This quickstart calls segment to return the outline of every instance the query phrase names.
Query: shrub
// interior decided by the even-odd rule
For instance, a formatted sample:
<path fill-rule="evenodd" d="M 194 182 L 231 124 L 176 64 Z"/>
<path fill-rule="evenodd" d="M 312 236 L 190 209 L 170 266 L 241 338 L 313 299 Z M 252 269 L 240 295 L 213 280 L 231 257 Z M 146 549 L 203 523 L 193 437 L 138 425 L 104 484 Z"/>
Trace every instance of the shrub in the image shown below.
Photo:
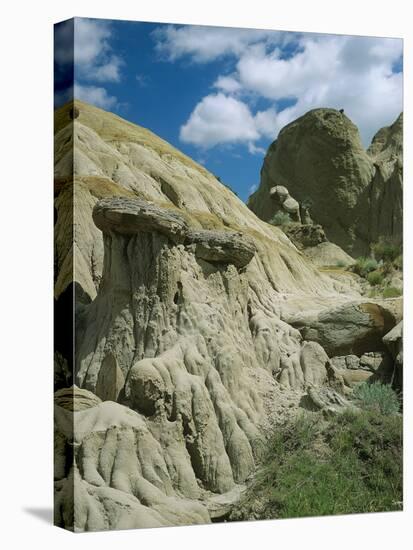
<path fill-rule="evenodd" d="M 381 237 L 378 242 L 371 245 L 371 249 L 374 256 L 377 260 L 382 260 L 385 262 L 393 262 L 401 253 L 402 246 L 399 242 L 391 238 Z"/>
<path fill-rule="evenodd" d="M 401 253 L 393 262 L 394 267 L 397 269 L 402 270 L 403 268 L 403 257 Z"/>
<path fill-rule="evenodd" d="M 338 260 L 336 264 L 336 268 L 337 267 L 343 268 L 347 266 L 347 263 L 343 260 Z"/>
<path fill-rule="evenodd" d="M 352 268 L 354 272 L 358 274 L 363 277 L 366 277 L 368 273 L 377 269 L 379 263 L 375 259 L 371 258 L 363 257 L 359 257 L 356 261 Z"/>
<path fill-rule="evenodd" d="M 402 291 L 399 289 L 395 287 L 387 287 L 383 290 L 382 294 L 383 298 L 389 298 L 398 297 L 402 295 Z"/>
<path fill-rule="evenodd" d="M 367 279 L 371 286 L 377 286 L 379 285 L 383 282 L 384 276 L 382 272 L 376 270 L 367 274 Z"/>
<path fill-rule="evenodd" d="M 275 226 L 282 226 L 287 225 L 292 222 L 291 221 L 290 215 L 286 212 L 280 211 L 273 216 L 269 222 L 271 224 Z"/>
<path fill-rule="evenodd" d="M 277 428 L 277 432 L 269 439 L 266 458 L 239 504 L 231 511 L 230 520 L 285 518 L 393 510 L 399 510 L 402 498 L 402 419 L 400 415 L 388 416 L 369 411 L 354 412 L 349 411 L 331 418 L 327 424 L 318 414 L 312 419 L 300 417 Z"/>
<path fill-rule="evenodd" d="M 385 415 L 390 415 L 398 413 L 400 409 L 400 405 L 398 397 L 395 391 L 388 385 L 376 382 L 374 383 L 361 383 L 353 390 L 353 398 L 361 408 L 371 411 L 375 411 Z"/>

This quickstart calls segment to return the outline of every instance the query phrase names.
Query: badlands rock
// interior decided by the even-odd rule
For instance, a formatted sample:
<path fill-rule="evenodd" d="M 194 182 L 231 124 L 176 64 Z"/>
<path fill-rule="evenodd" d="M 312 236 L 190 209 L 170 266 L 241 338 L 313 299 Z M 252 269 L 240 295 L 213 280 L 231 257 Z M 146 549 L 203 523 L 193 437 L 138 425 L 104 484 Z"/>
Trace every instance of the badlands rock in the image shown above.
<path fill-rule="evenodd" d="M 182 490 L 195 496 L 200 493 L 193 474 L 191 487 L 185 486 L 178 471 L 174 470 L 171 464 L 165 461 L 160 444 L 149 431 L 143 418 L 137 413 L 119 404 L 111 402 L 97 403 L 91 407 L 78 406 L 76 394 L 74 401 L 74 413 L 57 405 L 55 411 L 55 481 L 56 485 L 55 522 L 75 531 L 148 527 L 185 524 L 208 523 L 210 519 L 206 507 L 194 500 L 185 499 L 180 496 Z M 191 473 L 189 456 L 182 457 L 182 469 L 186 465 Z"/>
<path fill-rule="evenodd" d="M 391 378 L 391 382 L 393 383 L 397 390 L 402 391 L 403 389 L 403 321 L 400 321 L 395 327 L 384 336 L 383 341 L 390 352 L 394 361 L 393 366 L 393 370 Z"/>
<path fill-rule="evenodd" d="M 330 357 L 338 355 L 359 355 L 372 350 L 384 350 L 383 337 L 397 322 L 391 310 L 382 305 L 372 302 L 363 302 L 359 301 L 326 309 L 320 312 L 304 312 L 288 318 L 288 322 L 300 331 L 304 339 L 317 342 L 322 346 Z"/>
<path fill-rule="evenodd" d="M 297 247 L 301 250 L 305 249 L 309 247 L 314 247 L 327 241 L 324 230 L 320 225 L 308 224 L 292 224 L 286 227 L 285 231 L 287 235 Z"/>
<path fill-rule="evenodd" d="M 256 249 L 254 242 L 249 238 L 239 233 L 227 231 L 198 230 L 188 232 L 186 238 L 186 244 L 191 244 L 195 245 L 195 256 L 208 262 L 232 264 L 239 268 L 245 267 L 251 261 L 254 256 Z"/>
<path fill-rule="evenodd" d="M 329 267 L 333 266 L 348 267 L 354 264 L 355 260 L 341 248 L 335 244 L 330 242 L 322 242 L 314 246 L 310 246 L 304 250 L 304 254 L 315 263 L 318 267 Z"/>
<path fill-rule="evenodd" d="M 75 290 L 76 312 L 74 383 L 84 395 L 86 409 L 71 411 L 56 405 L 56 523 L 80 530 L 209 522 L 208 500 L 219 494 L 228 503 L 254 472 L 261 453 L 263 432 L 281 417 L 288 403 L 297 403 L 309 384 L 317 388 L 335 383 L 326 352 L 333 341 L 336 350 L 344 333 L 345 353 L 353 347 L 352 336 L 364 343 L 363 351 L 375 351 L 375 338 L 385 314 L 371 306 L 374 313 L 356 310 L 346 316 L 346 306 L 360 296 L 321 273 L 297 248 L 281 230 L 262 221 L 211 174 L 151 132 L 81 102 L 75 102 L 80 115 L 74 120 L 69 117 L 70 104 L 56 112 L 56 299 L 58 304 Z M 311 312 L 311 323 L 299 324 L 301 310 Z M 311 337 L 315 331 L 328 346 L 304 335 L 306 326 Z M 337 327 L 332 309 L 342 307 L 341 314 Z M 75 518 L 71 513 L 73 501 L 76 505 Z M 62 355 L 69 366 L 72 357 Z"/>
<path fill-rule="evenodd" d="M 377 133 L 367 151 L 363 148 L 357 128 L 346 115 L 335 110 L 322 108 L 310 111 L 282 129 L 277 139 L 268 149 L 261 172 L 260 188 L 249 198 L 249 206 L 261 219 L 270 220 L 278 208 L 273 200 L 268 200 L 272 195 L 272 190 L 284 187 L 300 204 L 309 205 L 309 212 L 314 223 L 322 225 L 325 230 L 328 240 L 338 245 L 354 257 L 369 252 L 369 245 L 381 236 L 400 238 L 402 226 L 402 114 L 389 128 L 384 128 Z"/>
<path fill-rule="evenodd" d="M 158 232 L 166 236 L 176 243 L 183 241 L 186 234 L 187 227 L 184 219 L 176 212 L 161 208 L 142 200 L 121 197 L 100 200 L 94 207 L 92 217 L 97 227 L 102 231 L 109 233 L 112 231 L 123 234 L 131 235 L 145 232 L 149 233 L 154 232 Z"/>

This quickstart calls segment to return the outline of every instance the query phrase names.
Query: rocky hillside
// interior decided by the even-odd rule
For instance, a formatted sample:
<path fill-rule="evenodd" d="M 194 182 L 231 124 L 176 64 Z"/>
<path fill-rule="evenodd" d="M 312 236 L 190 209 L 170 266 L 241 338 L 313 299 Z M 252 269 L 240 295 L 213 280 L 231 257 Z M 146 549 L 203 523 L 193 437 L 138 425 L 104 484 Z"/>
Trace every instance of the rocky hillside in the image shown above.
<path fill-rule="evenodd" d="M 350 287 L 321 273 L 281 230 L 261 220 L 209 172 L 147 130 L 87 104 L 76 102 L 78 116 L 72 121 L 70 104 L 55 113 L 55 249 L 56 344 L 55 383 L 56 452 L 55 457 L 56 523 L 78 531 L 210 522 L 223 517 L 240 495 L 248 478 L 255 472 L 265 431 L 293 412 L 310 389 L 313 396 L 320 388 L 346 393 L 355 379 L 391 376 L 395 364 L 382 339 L 401 319 L 400 300 L 368 301 Z M 71 334 L 71 305 L 75 298 L 76 332 Z M 71 353 L 72 336 L 75 340 L 75 354 Z"/>
<path fill-rule="evenodd" d="M 314 109 L 286 126 L 269 148 L 263 164 L 259 189 L 249 198 L 248 205 L 261 219 L 268 221 L 280 210 L 300 217 L 303 223 L 307 223 L 305 218 L 310 218 L 311 222 L 322 225 L 329 241 L 338 245 L 353 257 L 369 253 L 370 245 L 382 237 L 390 237 L 400 241 L 402 230 L 402 138 L 403 122 L 402 115 L 390 126 L 378 131 L 367 151 L 362 145 L 358 129 L 345 114 L 333 109 Z M 290 196 L 284 203 L 284 193 Z"/>

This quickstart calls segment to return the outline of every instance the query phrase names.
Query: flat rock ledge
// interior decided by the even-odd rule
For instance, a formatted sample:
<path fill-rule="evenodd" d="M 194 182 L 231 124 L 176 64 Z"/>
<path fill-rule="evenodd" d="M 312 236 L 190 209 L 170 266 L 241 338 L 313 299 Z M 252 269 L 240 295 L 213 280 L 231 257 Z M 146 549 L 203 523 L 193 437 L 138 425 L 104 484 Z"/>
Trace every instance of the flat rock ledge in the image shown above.
<path fill-rule="evenodd" d="M 232 264 L 239 268 L 245 267 L 255 255 L 256 247 L 253 240 L 239 232 L 211 230 L 191 230 L 184 219 L 179 213 L 139 199 L 133 199 L 121 197 L 101 199 L 95 206 L 93 212 L 93 220 L 97 227 L 104 233 L 114 232 L 126 235 L 132 235 L 142 232 L 158 232 L 168 237 L 176 244 L 184 244 L 189 247 L 193 247 L 196 257 L 212 263 L 225 263 Z"/>
<path fill-rule="evenodd" d="M 184 244 L 195 245 L 195 256 L 209 262 L 226 263 L 230 263 L 239 268 L 245 267 L 251 261 L 255 254 L 256 250 L 255 244 L 252 240 L 241 233 L 237 232 L 209 230 L 199 230 L 195 231 L 189 231 Z"/>
<path fill-rule="evenodd" d="M 139 199 L 135 199 L 120 197 L 101 199 L 95 206 L 93 210 L 93 219 L 96 226 L 104 233 L 113 232 L 129 235 L 133 235 L 142 232 L 158 232 L 166 236 L 176 243 L 182 243 L 187 233 L 187 224 L 183 217 L 173 210 L 166 209 Z"/>

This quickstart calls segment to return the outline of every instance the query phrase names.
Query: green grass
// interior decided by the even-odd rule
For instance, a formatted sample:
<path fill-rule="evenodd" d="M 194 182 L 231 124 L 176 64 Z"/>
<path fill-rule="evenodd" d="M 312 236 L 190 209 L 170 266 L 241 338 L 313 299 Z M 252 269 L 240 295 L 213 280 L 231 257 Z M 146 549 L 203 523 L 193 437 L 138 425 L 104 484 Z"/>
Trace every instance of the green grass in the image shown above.
<path fill-rule="evenodd" d="M 402 251 L 402 246 L 400 242 L 394 239 L 387 237 L 381 237 L 378 242 L 371 244 L 371 250 L 377 260 L 383 260 L 383 262 L 393 262 L 401 255 Z"/>
<path fill-rule="evenodd" d="M 384 279 L 384 275 L 380 271 L 376 270 L 367 274 L 367 280 L 371 286 L 377 286 L 382 283 Z"/>
<path fill-rule="evenodd" d="M 382 294 L 383 298 L 391 298 L 398 297 L 402 295 L 402 291 L 399 289 L 395 287 L 387 287 L 383 290 Z"/>
<path fill-rule="evenodd" d="M 291 221 L 291 217 L 287 212 L 279 211 L 272 217 L 269 221 L 270 224 L 276 226 L 283 226 L 287 225 L 292 222 Z"/>
<path fill-rule="evenodd" d="M 384 415 L 372 411 L 348 412 L 338 415 L 327 422 L 317 415 L 311 418 L 302 416 L 278 429 L 270 439 L 262 466 L 243 498 L 231 514 L 230 519 L 237 520 L 283 518 L 400 510 L 402 498 L 402 420 L 400 415 Z"/>
<path fill-rule="evenodd" d="M 363 277 L 367 277 L 367 274 L 371 272 L 376 270 L 378 266 L 378 263 L 374 258 L 360 257 L 356 259 L 356 263 L 352 267 L 352 271 Z"/>
<path fill-rule="evenodd" d="M 376 382 L 374 383 L 361 383 L 353 391 L 353 397 L 358 406 L 366 410 L 374 412 L 374 411 L 384 415 L 392 415 L 398 413 L 400 409 L 400 404 L 397 394 L 389 385 Z"/>

